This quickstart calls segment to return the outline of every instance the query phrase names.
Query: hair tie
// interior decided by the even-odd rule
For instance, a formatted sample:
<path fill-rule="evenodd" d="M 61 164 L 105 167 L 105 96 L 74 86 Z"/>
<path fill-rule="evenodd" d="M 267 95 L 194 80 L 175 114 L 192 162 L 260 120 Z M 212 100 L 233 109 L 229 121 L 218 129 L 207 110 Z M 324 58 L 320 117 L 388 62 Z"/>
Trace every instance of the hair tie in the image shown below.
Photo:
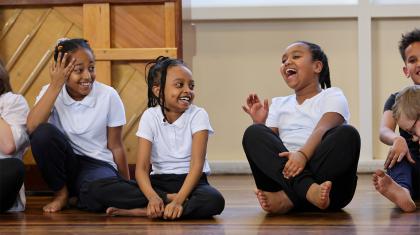
<path fill-rule="evenodd" d="M 61 45 L 60 45 L 58 46 L 57 47 L 57 51 L 62 51 L 60 50 L 64 47 Z"/>
<path fill-rule="evenodd" d="M 57 40 L 56 45 L 58 45 L 66 41 L 71 40 L 68 38 L 61 38 Z"/>

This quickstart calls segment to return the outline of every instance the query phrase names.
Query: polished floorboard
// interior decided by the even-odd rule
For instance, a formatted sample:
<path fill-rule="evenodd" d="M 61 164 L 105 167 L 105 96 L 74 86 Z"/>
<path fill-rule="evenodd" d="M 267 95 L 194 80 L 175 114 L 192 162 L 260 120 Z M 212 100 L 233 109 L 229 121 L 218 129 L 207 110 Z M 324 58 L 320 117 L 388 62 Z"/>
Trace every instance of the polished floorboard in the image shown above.
<path fill-rule="evenodd" d="M 28 196 L 28 208 L 25 213 L 0 214 L 0 234 L 98 234 L 102 235 L 109 234 L 239 234 L 318 234 L 322 235 L 333 234 L 390 234 L 394 235 L 413 234 L 420 235 L 420 209 L 413 213 L 403 213 L 373 189 L 370 175 L 360 175 L 357 191 L 352 202 L 343 211 L 326 213 L 318 212 L 295 213 L 278 216 L 269 216 L 261 210 L 253 193 L 254 185 L 251 175 L 216 175 L 209 178 L 211 184 L 220 190 L 226 199 L 226 207 L 222 214 L 211 219 L 201 220 L 188 220 L 174 221 L 152 220 L 145 218 L 123 217 L 114 217 L 103 214 L 90 213 L 72 209 L 67 209 L 58 213 L 43 213 L 41 207 L 51 199 L 47 196 Z"/>

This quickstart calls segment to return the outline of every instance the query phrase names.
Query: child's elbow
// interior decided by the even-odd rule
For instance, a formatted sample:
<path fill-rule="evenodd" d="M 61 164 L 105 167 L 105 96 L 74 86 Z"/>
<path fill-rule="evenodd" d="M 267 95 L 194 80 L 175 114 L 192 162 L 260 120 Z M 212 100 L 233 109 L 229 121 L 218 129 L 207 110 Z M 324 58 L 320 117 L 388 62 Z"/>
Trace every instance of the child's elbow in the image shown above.
<path fill-rule="evenodd" d="M 28 134 L 32 134 L 32 133 L 36 128 L 36 127 L 31 121 L 27 121 L 26 128 L 26 130 Z"/>
<path fill-rule="evenodd" d="M 12 140 L 10 143 L 7 143 L 2 146 L 2 152 L 6 155 L 10 155 L 14 154 L 16 150 L 16 146 L 13 142 Z"/>

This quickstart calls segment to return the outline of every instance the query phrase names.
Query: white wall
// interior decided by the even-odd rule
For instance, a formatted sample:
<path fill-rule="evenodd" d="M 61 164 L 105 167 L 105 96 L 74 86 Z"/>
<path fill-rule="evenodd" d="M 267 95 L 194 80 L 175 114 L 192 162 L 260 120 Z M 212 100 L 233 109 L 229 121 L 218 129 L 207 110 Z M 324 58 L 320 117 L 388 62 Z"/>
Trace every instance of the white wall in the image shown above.
<path fill-rule="evenodd" d="M 324 50 L 329 58 L 333 86 L 338 86 L 343 90 L 348 99 L 352 115 L 351 124 L 358 128 L 362 138 L 362 150 L 359 170 L 368 171 L 380 167 L 389 148 L 378 141 L 378 128 L 384 102 L 391 92 L 396 91 L 410 83 L 402 76 L 401 69 L 403 64 L 398 52 L 397 45 L 402 33 L 410 30 L 418 25 L 420 5 L 378 5 L 366 0 L 360 0 L 357 4 L 337 6 L 242 6 L 228 7 L 218 6 L 194 7 L 193 0 L 189 8 L 190 12 L 184 21 L 184 58 L 192 67 L 197 86 L 197 104 L 204 107 L 209 113 L 216 134 L 210 139 L 208 151 L 209 159 L 216 171 L 240 172 L 248 170 L 241 144 L 242 133 L 250 123 L 247 116 L 240 108 L 249 92 L 257 92 L 261 97 L 268 98 L 290 94 L 291 92 L 284 83 L 279 73 L 281 54 L 286 46 L 296 40 L 305 40 L 319 44 Z"/>

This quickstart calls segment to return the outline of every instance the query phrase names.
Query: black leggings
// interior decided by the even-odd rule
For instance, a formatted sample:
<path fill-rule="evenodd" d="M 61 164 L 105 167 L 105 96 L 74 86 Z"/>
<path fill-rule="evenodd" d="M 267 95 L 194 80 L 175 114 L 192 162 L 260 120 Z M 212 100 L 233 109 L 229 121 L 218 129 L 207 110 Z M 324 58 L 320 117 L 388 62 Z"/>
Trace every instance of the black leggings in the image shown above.
<path fill-rule="evenodd" d="M 31 147 L 34 158 L 42 174 L 43 178 L 50 188 L 55 192 L 67 186 L 69 192 L 69 196 L 79 196 L 78 207 L 85 210 L 87 206 L 85 202 L 88 198 L 87 192 L 87 188 L 90 182 L 98 179 L 111 177 L 120 175 L 116 169 L 106 162 L 86 156 L 75 154 L 72 147 L 69 139 L 56 127 L 49 123 L 43 123 L 36 128 L 30 136 Z"/>
<path fill-rule="evenodd" d="M 15 202 L 18 194 L 23 183 L 24 179 L 24 166 L 23 162 L 19 159 L 15 158 L 7 158 L 5 159 L 0 159 L 0 212 L 4 212 L 11 208 Z"/>
<path fill-rule="evenodd" d="M 332 188 L 330 192 L 330 204 L 328 209 L 335 210 L 343 208 L 352 200 L 357 184 L 357 168 L 360 150 L 360 137 L 356 129 L 348 125 L 342 125 L 328 131 L 323 137 L 321 142 L 308 162 L 302 173 L 295 177 L 290 179 L 285 179 L 282 173 L 284 167 L 288 159 L 277 156 L 281 152 L 288 151 L 279 136 L 266 126 L 261 124 L 256 124 L 251 126 L 245 131 L 243 139 L 243 147 L 252 171 L 257 187 L 264 191 L 275 192 L 283 190 L 293 203 L 296 210 L 312 210 L 316 208 L 306 200 L 306 194 L 310 186 L 314 183 L 320 184 L 328 180 L 332 182 Z"/>
<path fill-rule="evenodd" d="M 86 204 L 90 206 L 89 210 L 96 211 L 103 211 L 109 207 L 115 207 L 124 209 L 143 208 L 147 206 L 148 200 L 138 187 L 137 182 L 133 180 L 129 181 L 125 180 L 120 177 L 110 177 L 112 178 L 102 179 L 92 182 L 89 188 L 90 202 Z M 218 190 L 209 185 L 206 175 L 203 175 L 183 205 L 183 212 L 181 218 L 207 218 L 219 214 L 223 211 L 225 203 L 224 199 Z M 152 186 L 158 195 L 162 198 L 165 203 L 167 193 L 178 193 L 186 177 L 186 174 L 179 175 L 175 174 L 164 174 L 160 175 L 151 175 L 150 178 Z"/>

